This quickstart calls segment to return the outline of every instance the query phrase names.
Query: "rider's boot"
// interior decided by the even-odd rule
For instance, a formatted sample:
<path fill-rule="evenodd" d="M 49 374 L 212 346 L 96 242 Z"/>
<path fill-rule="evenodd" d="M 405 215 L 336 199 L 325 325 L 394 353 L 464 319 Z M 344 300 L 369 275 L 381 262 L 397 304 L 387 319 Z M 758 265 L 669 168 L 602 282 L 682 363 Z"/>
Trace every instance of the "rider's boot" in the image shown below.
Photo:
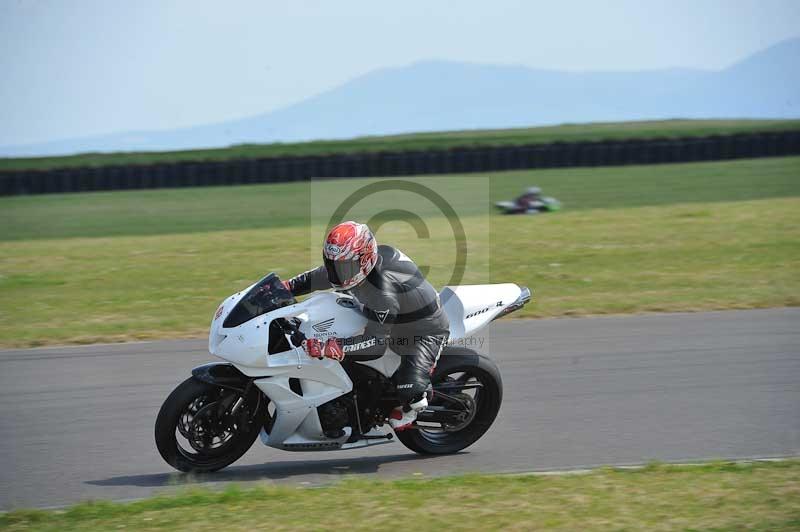
<path fill-rule="evenodd" d="M 391 426 L 396 432 L 408 429 L 416 419 L 419 412 L 425 410 L 428 405 L 427 397 L 423 394 L 422 398 L 416 401 L 412 402 L 405 406 L 395 408 L 391 413 L 389 418 L 389 422 Z"/>

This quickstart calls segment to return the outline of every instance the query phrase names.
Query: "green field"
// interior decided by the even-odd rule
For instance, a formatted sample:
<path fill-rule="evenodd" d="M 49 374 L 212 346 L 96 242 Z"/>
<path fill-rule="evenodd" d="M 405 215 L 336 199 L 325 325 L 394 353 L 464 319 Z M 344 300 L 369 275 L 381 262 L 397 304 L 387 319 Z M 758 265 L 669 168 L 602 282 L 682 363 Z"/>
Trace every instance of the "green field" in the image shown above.
<path fill-rule="evenodd" d="M 800 529 L 800 461 L 743 464 L 723 463 L 695 466 L 652 465 L 641 470 L 604 469 L 583 475 L 529 476 L 478 475 L 436 479 L 419 478 L 393 481 L 350 480 L 317 489 L 266 486 L 244 490 L 235 487 L 219 492 L 197 490 L 130 503 L 89 502 L 61 510 L 19 510 L 0 516 L 0 528 L 11 531 L 32 530 L 106 530 L 125 529 L 148 530 L 397 530 L 397 513 L 402 510 L 402 521 L 418 530 L 728 530 L 786 531 Z"/>
<path fill-rule="evenodd" d="M 463 283 L 512 282 L 533 287 L 536 300 L 514 316 L 541 317 L 617 313 L 771 307 L 800 304 L 800 157 L 729 162 L 594 169 L 515 172 L 491 176 L 487 201 L 469 203 L 461 184 L 482 179 L 473 175 L 443 182 L 452 203 L 465 206 L 461 217 L 472 249 L 483 250 L 484 263 L 470 264 Z M 197 336 L 205 335 L 209 320 L 219 301 L 273 269 L 285 277 L 314 265 L 320 251 L 309 230 L 309 199 L 332 196 L 347 182 L 303 184 L 0 198 L 0 346 L 17 346 Z M 450 235 L 436 217 L 427 220 L 434 229 L 430 239 L 419 240 L 408 225 L 389 224 L 378 232 L 379 238 L 397 245 L 421 263 L 431 266 L 431 281 L 437 286 L 447 282 Z M 511 196 L 528 183 L 542 184 L 547 192 L 565 201 L 566 210 L 552 215 L 513 217 L 489 214 L 491 200 Z M 391 207 L 390 203 L 370 204 L 370 210 Z M 355 212 L 366 220 L 370 212 Z"/>
<path fill-rule="evenodd" d="M 202 188 L 162 189 L 138 191 L 0 197 L 0 241 L 16 240 L 198 233 L 227 230 L 299 227 L 308 224 L 312 187 L 315 197 L 333 193 L 351 183 L 360 186 L 365 180 L 337 180 L 281 184 Z M 468 215 L 483 216 L 488 214 L 494 201 L 514 198 L 526 186 L 535 184 L 565 203 L 568 212 L 602 208 L 611 209 L 691 203 L 722 202 L 800 196 L 800 156 L 709 163 L 519 171 L 484 174 L 489 178 L 488 200 L 478 205 L 470 201 Z M 442 191 L 453 205 L 461 205 L 472 192 L 461 187 L 458 175 L 416 179 L 442 181 Z M 462 179 L 473 179 L 478 174 L 469 174 Z M 380 203 L 375 209 L 387 207 Z"/>
<path fill-rule="evenodd" d="M 348 140 L 236 145 L 226 148 L 165 152 L 91 153 L 57 157 L 19 158 L 0 158 L 0 171 L 8 170 L 160 163 L 180 161 L 198 161 L 254 158 L 289 155 L 300 156 L 364 152 L 417 150 L 485 146 L 535 144 L 559 141 L 588 141 L 641 138 L 698 136 L 759 131 L 780 131 L 800 129 L 800 120 L 667 120 L 613 123 L 569 124 L 541 127 L 493 130 L 474 130 L 363 137 Z"/>

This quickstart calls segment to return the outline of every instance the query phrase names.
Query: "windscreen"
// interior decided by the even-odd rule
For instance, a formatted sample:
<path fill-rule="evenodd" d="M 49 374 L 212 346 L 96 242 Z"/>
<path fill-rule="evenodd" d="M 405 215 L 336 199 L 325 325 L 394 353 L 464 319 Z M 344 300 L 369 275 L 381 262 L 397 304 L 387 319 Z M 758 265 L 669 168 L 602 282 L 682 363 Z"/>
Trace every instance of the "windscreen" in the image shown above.
<path fill-rule="evenodd" d="M 271 273 L 253 286 L 231 311 L 223 323 L 224 328 L 235 327 L 267 312 L 295 303 L 295 299 L 282 283 L 278 275 Z"/>

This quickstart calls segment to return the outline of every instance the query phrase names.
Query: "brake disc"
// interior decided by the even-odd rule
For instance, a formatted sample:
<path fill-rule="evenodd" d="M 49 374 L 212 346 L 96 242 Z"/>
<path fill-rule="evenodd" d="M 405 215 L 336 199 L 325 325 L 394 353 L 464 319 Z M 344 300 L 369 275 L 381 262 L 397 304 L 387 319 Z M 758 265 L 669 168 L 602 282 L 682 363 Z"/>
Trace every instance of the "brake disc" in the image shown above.
<path fill-rule="evenodd" d="M 218 407 L 218 401 L 214 401 L 202 407 L 193 417 L 190 426 L 189 435 L 187 438 L 192 448 L 199 452 L 208 452 L 213 450 L 214 439 L 219 438 L 218 446 L 224 443 L 232 434 L 232 429 L 225 424 L 224 420 L 219 418 L 216 411 Z"/>
<path fill-rule="evenodd" d="M 205 404 L 206 400 L 204 395 L 193 400 L 187 407 L 181 415 L 177 424 L 177 427 L 181 435 L 189 441 L 192 437 L 192 427 L 195 417 Z"/>

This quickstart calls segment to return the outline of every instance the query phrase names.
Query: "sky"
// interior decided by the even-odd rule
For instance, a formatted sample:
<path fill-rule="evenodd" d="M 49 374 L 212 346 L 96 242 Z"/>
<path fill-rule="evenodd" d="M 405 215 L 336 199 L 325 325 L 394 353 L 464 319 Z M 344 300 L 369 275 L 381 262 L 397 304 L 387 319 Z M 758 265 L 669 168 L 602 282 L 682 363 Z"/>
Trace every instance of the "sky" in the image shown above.
<path fill-rule="evenodd" d="M 522 1 L 508 0 L 444 2 L 408 0 L 401 2 L 349 1 L 291 1 L 118 0 L 0 0 L 0 145 L 22 144 L 126 131 L 167 129 L 223 121 L 267 112 L 318 94 L 374 69 L 399 66 L 430 59 L 521 65 L 562 70 L 637 70 L 682 67 L 718 70 L 779 41 L 800 35 L 800 0 L 672 0 Z"/>

